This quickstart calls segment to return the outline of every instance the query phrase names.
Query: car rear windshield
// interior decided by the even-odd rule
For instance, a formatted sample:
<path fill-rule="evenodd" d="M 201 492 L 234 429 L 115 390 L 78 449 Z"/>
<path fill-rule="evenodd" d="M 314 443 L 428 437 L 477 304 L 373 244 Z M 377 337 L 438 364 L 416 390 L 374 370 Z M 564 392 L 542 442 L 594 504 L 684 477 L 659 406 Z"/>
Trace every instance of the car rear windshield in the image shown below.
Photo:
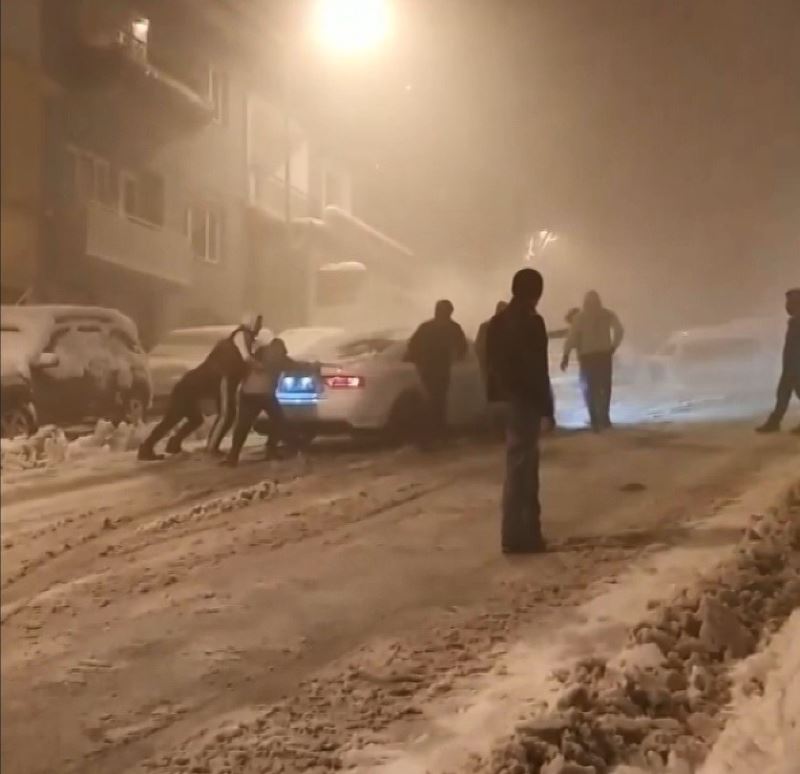
<path fill-rule="evenodd" d="M 395 338 L 380 337 L 360 337 L 334 343 L 329 342 L 321 347 L 319 352 L 312 355 L 318 359 L 335 361 L 367 358 L 379 355 L 398 343 Z"/>

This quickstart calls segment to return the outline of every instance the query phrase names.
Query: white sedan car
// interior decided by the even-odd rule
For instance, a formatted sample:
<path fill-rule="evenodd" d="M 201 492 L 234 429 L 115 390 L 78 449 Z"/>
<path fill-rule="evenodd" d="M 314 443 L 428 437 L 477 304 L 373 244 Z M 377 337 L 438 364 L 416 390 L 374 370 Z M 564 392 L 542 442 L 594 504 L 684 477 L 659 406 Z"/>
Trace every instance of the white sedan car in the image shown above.
<path fill-rule="evenodd" d="M 404 360 L 409 333 L 404 331 L 382 331 L 363 334 L 341 334 L 292 353 L 295 358 L 319 363 L 319 368 L 283 373 L 276 395 L 288 418 L 307 438 L 322 434 L 333 435 L 384 432 L 397 439 L 409 438 L 424 415 L 423 389 L 414 366 Z M 468 358 L 454 365 L 449 395 L 448 418 L 450 425 L 456 427 L 475 426 L 485 422 L 488 413 L 484 387 L 472 344 L 470 344 Z"/>

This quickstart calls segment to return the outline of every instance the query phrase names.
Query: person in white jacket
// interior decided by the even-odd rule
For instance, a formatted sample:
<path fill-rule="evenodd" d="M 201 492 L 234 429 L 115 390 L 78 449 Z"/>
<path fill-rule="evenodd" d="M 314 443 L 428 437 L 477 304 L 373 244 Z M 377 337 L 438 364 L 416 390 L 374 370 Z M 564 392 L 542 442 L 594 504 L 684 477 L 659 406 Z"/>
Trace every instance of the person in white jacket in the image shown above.
<path fill-rule="evenodd" d="M 598 432 L 611 427 L 610 411 L 613 376 L 613 356 L 624 338 L 624 330 L 616 314 L 603 306 L 599 294 L 594 290 L 586 294 L 582 309 L 573 319 L 565 344 L 561 367 L 565 371 L 569 365 L 571 353 L 577 351 L 580 367 L 582 388 L 592 429 Z"/>

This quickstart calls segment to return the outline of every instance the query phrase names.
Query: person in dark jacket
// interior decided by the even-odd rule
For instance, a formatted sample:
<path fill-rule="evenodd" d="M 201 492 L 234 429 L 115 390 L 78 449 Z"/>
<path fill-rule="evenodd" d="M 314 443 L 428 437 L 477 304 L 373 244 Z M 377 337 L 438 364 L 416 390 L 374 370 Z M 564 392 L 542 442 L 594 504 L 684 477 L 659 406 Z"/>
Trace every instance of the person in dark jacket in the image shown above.
<path fill-rule="evenodd" d="M 409 341 L 406 360 L 416 365 L 419 376 L 429 402 L 429 419 L 428 430 L 431 437 L 441 436 L 446 430 L 447 399 L 449 390 L 452 367 L 454 362 L 465 359 L 467 352 L 467 342 L 463 329 L 452 318 L 454 310 L 453 304 L 448 300 L 441 300 L 436 303 L 434 318 L 420 325 Z"/>
<path fill-rule="evenodd" d="M 292 451 L 298 451 L 298 444 L 276 396 L 276 391 L 281 374 L 288 370 L 313 369 L 312 365 L 298 362 L 289 357 L 285 342 L 278 337 L 268 343 L 260 344 L 254 354 L 254 361 L 240 388 L 236 420 L 231 448 L 223 464 L 234 467 L 238 464 L 241 450 L 259 414 L 263 411 L 269 416 L 269 431 L 266 449 L 268 458 L 274 456 L 281 441 Z"/>
<path fill-rule="evenodd" d="M 487 392 L 488 400 L 506 402 L 507 429 L 506 474 L 502 504 L 502 549 L 504 553 L 534 553 L 546 550 L 540 522 L 538 441 L 540 433 L 552 430 L 554 426 L 554 403 L 549 374 L 548 351 L 548 337 L 544 321 L 536 310 L 543 291 L 543 280 L 540 273 L 532 269 L 521 269 L 514 277 L 512 285 L 512 300 L 506 309 L 490 320 L 487 341 L 488 377 Z"/>
<path fill-rule="evenodd" d="M 217 343 L 206 359 L 206 363 L 219 374 L 219 388 L 217 402 L 217 416 L 211 428 L 207 442 L 207 451 L 212 454 L 218 454 L 222 440 L 231 428 L 235 419 L 237 402 L 236 398 L 239 385 L 253 363 L 253 348 L 255 340 L 262 327 L 262 315 L 248 315 L 238 327 L 226 338 Z"/>
<path fill-rule="evenodd" d="M 491 320 L 491 318 L 479 325 L 475 341 L 475 346 L 476 354 L 483 379 L 485 385 L 487 380 L 487 341 L 488 331 Z M 495 315 L 500 314 L 509 304 L 505 301 L 499 301 L 496 306 L 495 311 Z"/>
<path fill-rule="evenodd" d="M 800 288 L 793 288 L 786 293 L 786 310 L 789 316 L 789 320 L 784 345 L 782 370 L 778 385 L 775 408 L 766 422 L 757 429 L 760 433 L 770 433 L 779 431 L 783 419 L 788 409 L 793 392 L 800 399 Z M 800 425 L 793 432 L 800 435 Z"/>
<path fill-rule="evenodd" d="M 172 389 L 164 415 L 138 450 L 138 460 L 143 461 L 163 460 L 164 455 L 155 452 L 155 446 L 177 426 L 181 425 L 167 443 L 166 450 L 169 454 L 181 453 L 183 441 L 203 424 L 202 404 L 206 401 L 214 400 L 219 395 L 220 373 L 205 360 L 200 365 L 184 374 Z"/>

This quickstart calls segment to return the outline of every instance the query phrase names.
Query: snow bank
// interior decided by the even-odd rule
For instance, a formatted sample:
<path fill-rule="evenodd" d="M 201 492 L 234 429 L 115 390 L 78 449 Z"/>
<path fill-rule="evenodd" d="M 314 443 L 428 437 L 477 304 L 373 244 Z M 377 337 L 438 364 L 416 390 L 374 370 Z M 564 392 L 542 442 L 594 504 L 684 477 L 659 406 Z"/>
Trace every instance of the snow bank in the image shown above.
<path fill-rule="evenodd" d="M 733 715 L 701 770 L 701 774 L 798 774 L 800 770 L 800 609 L 795 611 L 767 648 L 739 665 L 735 672 L 734 695 L 731 708 Z"/>
<path fill-rule="evenodd" d="M 136 449 L 149 431 L 149 427 L 144 424 L 133 426 L 123 422 L 116 426 L 105 420 L 99 420 L 92 433 L 69 441 L 62 429 L 51 425 L 43 427 L 31 438 L 1 439 L 0 444 L 0 466 L 4 471 L 19 470 L 56 466 L 94 454 L 101 454 L 110 452 L 129 451 Z"/>

